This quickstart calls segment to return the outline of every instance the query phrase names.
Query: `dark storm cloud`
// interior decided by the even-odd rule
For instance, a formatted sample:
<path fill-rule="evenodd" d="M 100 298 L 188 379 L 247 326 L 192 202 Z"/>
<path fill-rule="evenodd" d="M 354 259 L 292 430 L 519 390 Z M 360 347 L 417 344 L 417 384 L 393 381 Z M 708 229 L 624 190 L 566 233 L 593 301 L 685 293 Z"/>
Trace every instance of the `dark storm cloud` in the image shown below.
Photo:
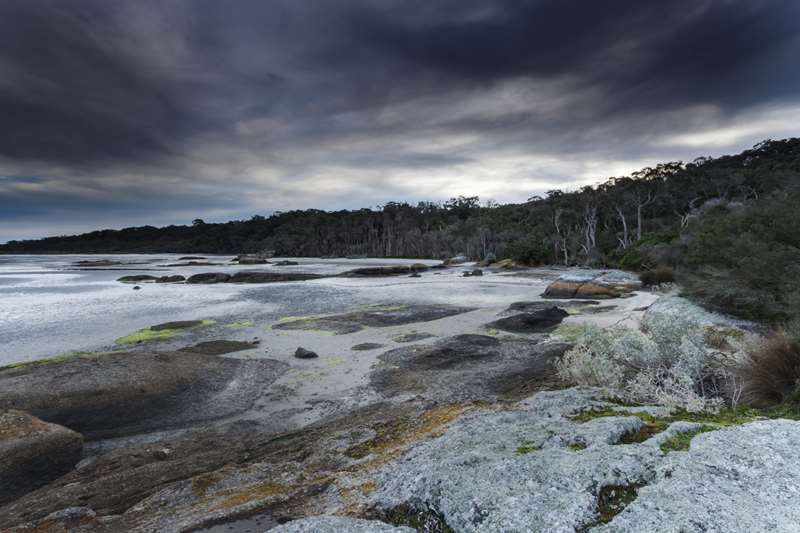
<path fill-rule="evenodd" d="M 527 173 L 547 183 L 577 180 L 574 169 L 552 162 L 567 155 L 581 159 L 598 180 L 613 172 L 597 162 L 678 158 L 738 146 L 769 127 L 784 132 L 777 118 L 757 129 L 741 127 L 766 106 L 780 118 L 782 108 L 799 105 L 800 3 L 790 0 L 674 0 L 669 2 L 529 0 L 364 0 L 276 1 L 156 0 L 113 2 L 102 0 L 5 0 L 0 3 L 0 202 L 7 215 L 18 202 L 31 204 L 42 218 L 55 210 L 102 209 L 102 205 L 141 205 L 142 223 L 157 212 L 162 218 L 182 200 L 200 208 L 232 211 L 238 195 L 243 208 L 342 207 L 342 200 L 370 205 L 395 197 L 455 194 L 497 180 L 499 196 L 525 198 L 537 183 L 520 183 L 517 197 L 506 183 Z M 431 181 L 409 185 L 408 172 L 428 172 Z M 36 184 L 18 176 L 46 176 Z M 685 134 L 708 130 L 712 133 L 689 137 Z"/>

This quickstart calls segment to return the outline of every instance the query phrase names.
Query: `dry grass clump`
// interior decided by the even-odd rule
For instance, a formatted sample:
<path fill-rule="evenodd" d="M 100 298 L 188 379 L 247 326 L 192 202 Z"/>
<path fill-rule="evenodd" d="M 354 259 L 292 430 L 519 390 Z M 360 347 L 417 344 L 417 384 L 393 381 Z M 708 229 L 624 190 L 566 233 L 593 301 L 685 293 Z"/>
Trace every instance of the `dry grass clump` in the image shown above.
<path fill-rule="evenodd" d="M 674 282 L 675 278 L 674 272 L 672 268 L 667 266 L 661 266 L 654 269 L 645 271 L 640 274 L 640 281 L 646 286 L 656 286 L 661 284 Z"/>
<path fill-rule="evenodd" d="M 747 356 L 734 371 L 741 388 L 741 401 L 754 407 L 763 408 L 770 407 L 788 402 L 800 403 L 800 347 L 797 343 L 791 342 L 784 334 L 776 334 L 762 341 L 749 350 Z"/>

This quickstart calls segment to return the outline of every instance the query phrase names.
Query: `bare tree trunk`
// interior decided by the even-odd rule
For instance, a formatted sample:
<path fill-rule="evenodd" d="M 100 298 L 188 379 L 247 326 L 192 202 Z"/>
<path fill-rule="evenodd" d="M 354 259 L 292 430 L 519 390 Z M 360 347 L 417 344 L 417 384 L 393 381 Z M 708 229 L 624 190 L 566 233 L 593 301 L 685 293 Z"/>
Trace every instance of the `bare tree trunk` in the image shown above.
<path fill-rule="evenodd" d="M 584 213 L 584 234 L 585 242 L 583 246 L 584 251 L 588 256 L 596 247 L 597 214 L 597 208 L 594 206 L 586 206 Z"/>
<path fill-rule="evenodd" d="M 620 207 L 616 206 L 615 205 L 615 209 L 623 227 L 623 234 L 621 238 L 617 237 L 620 242 L 622 249 L 627 249 L 630 243 L 629 231 L 626 218 L 624 213 Z"/>

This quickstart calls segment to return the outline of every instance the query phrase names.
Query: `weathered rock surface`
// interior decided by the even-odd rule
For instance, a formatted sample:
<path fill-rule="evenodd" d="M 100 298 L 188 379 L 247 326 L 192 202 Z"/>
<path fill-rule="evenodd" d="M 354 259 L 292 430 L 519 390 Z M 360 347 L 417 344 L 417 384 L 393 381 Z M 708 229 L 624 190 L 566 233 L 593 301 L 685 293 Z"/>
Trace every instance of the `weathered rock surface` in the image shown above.
<path fill-rule="evenodd" d="M 242 265 L 257 264 L 267 264 L 269 263 L 267 255 L 257 254 L 243 254 L 234 258 L 233 261 L 237 262 Z"/>
<path fill-rule="evenodd" d="M 383 276 L 406 275 L 413 273 L 422 272 L 430 269 L 426 264 L 412 264 L 410 265 L 394 265 L 358 268 L 341 273 L 339 276 L 344 277 L 378 277 Z"/>
<path fill-rule="evenodd" d="M 181 321 L 172 321 L 151 326 L 149 329 L 153 331 L 173 330 L 192 329 L 204 325 L 205 322 L 202 320 L 185 320 Z"/>
<path fill-rule="evenodd" d="M 117 279 L 118 282 L 127 283 L 155 282 L 160 278 L 152 275 L 126 275 L 128 276 L 123 276 Z"/>
<path fill-rule="evenodd" d="M 186 262 L 176 263 L 161 265 L 158 266 L 169 267 L 177 267 L 198 266 L 215 266 L 222 265 L 222 263 L 211 262 L 203 261 L 190 261 Z"/>
<path fill-rule="evenodd" d="M 0 371 L 0 409 L 21 409 L 51 422 L 62 424 L 93 438 L 118 436 L 150 430 L 185 426 L 190 423 L 217 418 L 245 410 L 288 366 L 275 360 L 238 360 L 191 352 L 167 352 L 115 353 L 92 359 L 77 358 L 20 368 L 12 368 Z"/>
<path fill-rule="evenodd" d="M 446 338 L 431 344 L 403 347 L 388 351 L 378 357 L 384 363 L 370 373 L 370 382 L 378 391 L 387 396 L 409 393 L 414 393 L 426 398 L 453 401 L 494 398 L 516 394 L 552 380 L 552 360 L 564 352 L 569 345 L 558 343 L 541 343 L 525 339 L 503 340 L 483 335 L 466 334 Z"/>
<path fill-rule="evenodd" d="M 245 341 L 223 340 L 212 340 L 203 342 L 183 348 L 179 351 L 197 353 L 209 355 L 221 355 L 255 348 L 259 345 L 258 341 L 249 342 Z"/>
<path fill-rule="evenodd" d="M 642 283 L 634 274 L 618 271 L 588 271 L 584 273 L 573 273 L 561 276 L 547 287 L 542 296 L 546 298 L 585 299 L 605 299 L 623 297 L 640 288 Z"/>
<path fill-rule="evenodd" d="M 625 414 L 624 408 L 599 401 L 591 390 L 570 389 L 562 391 L 540 393 L 505 412 L 473 412 L 455 421 L 440 438 L 420 444 L 383 470 L 376 483 L 380 488 L 370 496 L 380 510 L 410 505 L 439 512 L 449 527 L 458 532 L 502 532 L 511 531 L 556 532 L 590 531 L 617 532 L 794 531 L 800 518 L 800 506 L 796 505 L 800 483 L 800 452 L 795 444 L 800 436 L 800 422 L 782 420 L 762 421 L 696 435 L 688 451 L 664 453 L 659 446 L 675 434 L 698 430 L 699 424 L 675 421 L 666 430 L 641 442 L 622 440 L 643 428 L 642 419 Z M 591 409 L 620 409 L 620 417 L 599 417 L 583 423 L 570 419 L 570 414 Z M 602 525 L 599 511 L 614 492 L 627 494 L 634 502 L 618 501 L 614 510 L 603 509 L 608 524 Z"/>
<path fill-rule="evenodd" d="M 45 422 L 24 412 L 16 410 L 10 410 L 0 413 L 0 505 L 49 482 L 70 471 L 81 458 L 83 438 L 80 434 L 62 426 Z"/>
<path fill-rule="evenodd" d="M 113 260 L 105 259 L 99 260 L 80 260 L 72 263 L 73 266 L 84 267 L 98 267 L 117 266 L 126 264 L 125 262 Z"/>
<path fill-rule="evenodd" d="M 323 512 L 342 503 L 338 478 L 343 475 L 341 490 L 347 487 L 347 476 L 375 470 L 373 463 L 383 464 L 410 442 L 429 436 L 465 410 L 462 406 L 445 407 L 404 401 L 402 405 L 378 404 L 348 412 L 345 416 L 321 422 L 290 433 L 276 434 L 275 428 L 247 422 L 236 422 L 214 430 L 203 430 L 163 438 L 156 444 L 144 444 L 115 449 L 83 464 L 58 480 L 0 509 L 0 529 L 31 522 L 19 531 L 84 531 L 75 525 L 79 517 L 90 531 L 141 533 L 187 531 L 228 520 L 234 523 L 242 516 L 250 516 L 255 512 L 266 516 L 264 522 L 283 522 Z M 60 511 L 77 503 L 85 507 L 68 512 Z"/>
<path fill-rule="evenodd" d="M 570 311 L 571 308 L 576 313 L 585 312 L 587 308 L 599 306 L 600 302 L 588 300 L 564 301 L 555 301 L 537 300 L 535 301 L 522 301 L 513 303 L 503 312 L 508 313 L 517 312 L 532 313 L 548 309 L 555 306 Z"/>
<path fill-rule="evenodd" d="M 486 325 L 487 327 L 504 331 L 515 333 L 538 333 L 551 331 L 569 315 L 566 311 L 558 307 L 550 307 L 533 312 L 522 313 L 500 319 L 492 322 Z"/>
<path fill-rule="evenodd" d="M 429 305 L 403 305 L 373 306 L 361 310 L 335 315 L 331 315 L 295 318 L 283 321 L 273 325 L 272 329 L 299 330 L 313 330 L 330 331 L 336 334 L 344 334 L 357 332 L 366 327 L 388 327 L 435 320 L 463 313 L 474 310 L 470 308 L 431 304 Z"/>
<path fill-rule="evenodd" d="M 351 350 L 356 351 L 367 351 L 382 348 L 385 346 L 379 343 L 372 343 L 369 342 L 357 344 L 351 347 Z"/>
<path fill-rule="evenodd" d="M 156 279 L 156 283 L 174 283 L 181 282 L 185 281 L 185 277 L 181 275 L 170 275 L 168 276 L 162 276 Z"/>
<path fill-rule="evenodd" d="M 414 533 L 413 529 L 406 527 L 397 527 L 375 520 L 366 520 L 334 516 L 317 516 L 293 521 L 276 527 L 271 530 L 276 533 Z"/>
<path fill-rule="evenodd" d="M 190 276 L 186 281 L 186 283 L 191 284 L 206 284 L 223 283 L 229 281 L 231 277 L 229 274 L 223 273 L 201 273 Z"/>
<path fill-rule="evenodd" d="M 418 332 L 414 331 L 414 332 L 405 333 L 392 338 L 393 342 L 402 343 L 406 343 L 415 342 L 426 339 L 434 337 L 434 335 L 426 332 Z"/>
<path fill-rule="evenodd" d="M 233 283 L 269 283 L 312 280 L 322 278 L 323 276 L 316 274 L 296 272 L 260 272 L 255 271 L 251 272 L 238 272 L 231 276 L 228 282 Z"/>

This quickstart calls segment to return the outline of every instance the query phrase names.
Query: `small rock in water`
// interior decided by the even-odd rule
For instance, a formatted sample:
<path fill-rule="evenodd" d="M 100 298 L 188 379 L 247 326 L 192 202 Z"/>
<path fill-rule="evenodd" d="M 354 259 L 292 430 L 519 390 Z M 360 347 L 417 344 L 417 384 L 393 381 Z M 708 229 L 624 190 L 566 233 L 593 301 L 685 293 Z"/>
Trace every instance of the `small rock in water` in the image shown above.
<path fill-rule="evenodd" d="M 416 273 L 412 273 L 409 277 L 414 278 L 418 278 L 423 277 L 420 274 L 415 272 Z"/>
<path fill-rule="evenodd" d="M 139 286 L 135 286 L 134 285 L 133 290 L 139 290 L 142 288 Z"/>
<path fill-rule="evenodd" d="M 482 276 L 484 272 L 480 269 L 475 269 L 470 271 L 466 271 L 463 273 L 463 277 Z"/>
<path fill-rule="evenodd" d="M 306 359 L 317 358 L 318 354 L 314 352 L 301 347 L 298 347 L 294 354 L 295 358 Z"/>

